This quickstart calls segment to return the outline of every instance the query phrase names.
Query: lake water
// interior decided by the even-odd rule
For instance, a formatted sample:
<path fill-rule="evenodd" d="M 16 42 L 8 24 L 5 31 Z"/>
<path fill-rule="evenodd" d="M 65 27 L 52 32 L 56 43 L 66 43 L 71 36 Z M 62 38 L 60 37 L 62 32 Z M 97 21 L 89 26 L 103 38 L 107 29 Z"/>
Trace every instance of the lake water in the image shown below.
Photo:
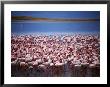
<path fill-rule="evenodd" d="M 47 67 L 49 68 L 45 70 L 47 71 L 40 69 L 36 68 L 38 67 L 32 69 L 28 69 L 24 70 L 25 69 L 22 70 L 19 66 L 15 65 L 16 66 L 11 66 L 11 76 L 14 77 L 99 77 L 100 75 L 100 66 L 98 66 L 91 68 L 87 66 L 85 66 L 69 68 L 68 65 L 63 66 L 62 68 L 58 69 L 58 67 Z"/>
<path fill-rule="evenodd" d="M 21 21 L 22 22 L 18 21 L 20 22 L 12 22 L 11 25 L 11 29 L 12 33 L 40 33 L 38 32 L 43 33 L 51 33 L 49 32 L 56 33 L 54 32 L 60 33 L 64 32 L 68 33 L 81 32 L 100 32 L 100 23 L 98 21 L 92 22 L 40 22 L 26 21 L 25 22 Z"/>

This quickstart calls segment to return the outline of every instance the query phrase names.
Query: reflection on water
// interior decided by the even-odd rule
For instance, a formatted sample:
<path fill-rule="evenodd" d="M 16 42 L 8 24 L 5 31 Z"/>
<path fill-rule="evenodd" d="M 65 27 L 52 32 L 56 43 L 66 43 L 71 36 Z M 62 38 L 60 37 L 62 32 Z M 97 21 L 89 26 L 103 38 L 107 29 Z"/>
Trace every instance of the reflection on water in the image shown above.
<path fill-rule="evenodd" d="M 50 66 L 45 69 L 40 68 L 36 67 L 35 68 L 25 69 L 25 70 L 20 68 L 20 67 L 16 65 L 17 66 L 12 66 L 11 69 L 12 67 L 11 71 L 12 69 L 11 73 L 12 71 L 11 76 L 14 77 L 99 77 L 100 75 L 100 67 L 99 65 L 94 67 L 90 67 L 85 65 L 83 66 L 71 66 L 67 64 L 63 66 Z"/>

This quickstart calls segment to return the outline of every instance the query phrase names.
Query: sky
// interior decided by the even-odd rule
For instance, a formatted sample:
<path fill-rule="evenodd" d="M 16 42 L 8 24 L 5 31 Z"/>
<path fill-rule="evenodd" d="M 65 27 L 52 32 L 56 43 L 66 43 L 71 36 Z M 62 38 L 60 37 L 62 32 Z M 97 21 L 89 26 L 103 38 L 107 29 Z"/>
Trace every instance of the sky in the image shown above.
<path fill-rule="evenodd" d="M 74 32 L 100 32 L 100 21 L 93 21 L 83 22 L 85 21 L 79 22 L 81 21 L 77 22 L 55 22 L 41 21 L 27 22 L 23 21 L 25 22 L 13 22 L 11 23 L 11 27 L 12 33 L 19 33 L 23 32 L 24 33 L 35 32 L 33 33 L 38 32 L 44 32 L 42 33 L 49 32 L 69 32 L 67 33 Z M 11 14 L 11 16 L 28 16 L 40 18 L 50 18 L 65 19 L 65 18 L 68 19 L 89 19 L 87 18 L 92 19 L 100 19 L 100 12 L 98 11 L 12 11 Z"/>

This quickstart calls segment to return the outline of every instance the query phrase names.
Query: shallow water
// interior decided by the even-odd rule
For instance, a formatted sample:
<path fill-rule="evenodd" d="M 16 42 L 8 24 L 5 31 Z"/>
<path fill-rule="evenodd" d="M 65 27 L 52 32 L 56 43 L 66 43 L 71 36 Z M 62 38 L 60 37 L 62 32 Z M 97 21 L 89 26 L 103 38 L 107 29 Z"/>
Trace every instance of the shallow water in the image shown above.
<path fill-rule="evenodd" d="M 50 32 L 57 32 L 61 33 L 62 32 L 69 32 L 67 33 L 75 32 L 99 32 L 100 30 L 100 23 L 98 21 L 94 22 L 32 22 L 28 21 L 30 22 L 12 22 L 11 25 L 11 29 L 12 33 L 32 33 L 37 32 L 35 33 L 39 32 L 43 33 Z"/>
<path fill-rule="evenodd" d="M 17 66 L 12 66 L 11 75 L 13 77 L 99 77 L 100 75 L 100 66 L 93 67 L 91 68 L 87 66 L 75 67 L 71 67 L 67 65 L 63 65 L 65 66 L 57 67 L 48 67 L 48 68 L 44 70 L 45 69 L 40 69 L 36 68 L 23 70 L 19 67 Z"/>

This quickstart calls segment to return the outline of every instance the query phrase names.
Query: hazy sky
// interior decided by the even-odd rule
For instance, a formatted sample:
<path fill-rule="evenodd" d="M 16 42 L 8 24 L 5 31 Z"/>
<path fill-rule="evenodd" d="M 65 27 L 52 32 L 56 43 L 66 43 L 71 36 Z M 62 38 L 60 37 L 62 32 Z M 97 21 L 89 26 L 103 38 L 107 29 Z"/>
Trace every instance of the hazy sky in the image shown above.
<path fill-rule="evenodd" d="M 96 11 L 81 11 L 83 12 L 79 11 L 12 11 L 12 16 L 30 16 L 35 17 L 39 17 L 43 18 L 41 17 L 52 18 L 100 18 L 100 12 Z"/>

